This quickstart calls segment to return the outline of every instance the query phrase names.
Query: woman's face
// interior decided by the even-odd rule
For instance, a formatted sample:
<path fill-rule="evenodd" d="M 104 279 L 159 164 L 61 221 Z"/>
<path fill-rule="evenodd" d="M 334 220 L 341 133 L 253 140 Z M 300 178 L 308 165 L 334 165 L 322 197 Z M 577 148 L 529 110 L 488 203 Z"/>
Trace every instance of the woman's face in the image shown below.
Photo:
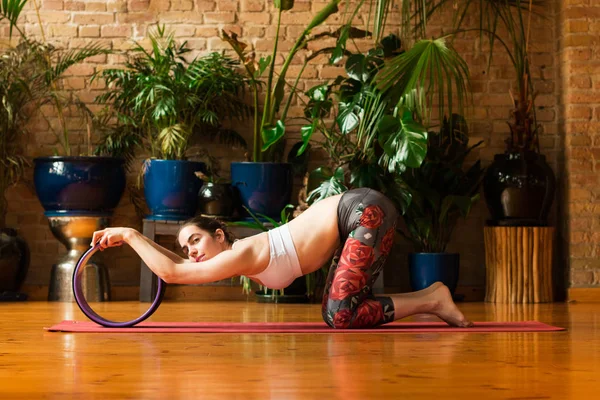
<path fill-rule="evenodd" d="M 217 229 L 213 237 L 209 232 L 194 225 L 188 225 L 182 228 L 178 236 L 178 240 L 183 252 L 191 261 L 196 262 L 205 261 L 215 256 L 227 248 L 227 244 L 224 233 L 221 229 Z"/>

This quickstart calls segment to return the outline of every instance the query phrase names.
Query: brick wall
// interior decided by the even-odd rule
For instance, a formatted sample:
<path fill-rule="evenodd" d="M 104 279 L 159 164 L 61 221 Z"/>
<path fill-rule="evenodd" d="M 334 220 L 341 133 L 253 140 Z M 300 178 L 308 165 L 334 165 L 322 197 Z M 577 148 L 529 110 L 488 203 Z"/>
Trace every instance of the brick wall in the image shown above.
<path fill-rule="evenodd" d="M 564 0 L 557 16 L 558 37 L 559 41 L 560 85 L 559 97 L 561 104 L 560 128 L 563 135 L 565 173 L 562 180 L 563 193 L 561 214 L 562 228 L 561 240 L 564 251 L 562 260 L 569 266 L 567 278 L 570 287 L 600 286 L 600 264 L 598 260 L 599 252 L 600 236 L 597 232 L 600 227 L 600 191 L 598 190 L 600 161 L 600 73 L 600 0 Z"/>
<path fill-rule="evenodd" d="M 228 29 L 240 34 L 242 40 L 252 43 L 262 53 L 271 49 L 275 32 L 272 2 L 264 0 L 178 0 L 80 1 L 42 0 L 42 18 L 49 41 L 70 48 L 91 42 L 103 44 L 117 50 L 131 48 L 131 39 L 142 40 L 151 25 L 160 22 L 175 30 L 177 37 L 187 41 L 197 55 L 229 48 L 217 37 L 218 29 Z M 485 140 L 485 147 L 473 156 L 480 156 L 486 166 L 496 153 L 503 151 L 503 142 L 508 132 L 507 121 L 511 104 L 508 89 L 514 85 L 514 73 L 500 48 L 496 49 L 492 68 L 487 72 L 487 53 L 477 35 L 457 38 L 455 45 L 468 62 L 473 80 L 474 105 L 469 114 L 472 136 Z M 538 114 L 544 127 L 542 147 L 554 168 L 562 145 L 559 138 L 557 102 L 556 28 L 553 7 L 548 7 L 546 19 L 534 18 L 533 43 L 533 74 L 540 94 L 538 98 Z M 48 284 L 51 262 L 65 250 L 53 237 L 47 227 L 46 219 L 29 183 L 25 182 L 9 191 L 9 224 L 18 228 L 32 248 L 32 261 L 27 280 L 28 284 Z M 484 284 L 484 252 L 482 229 L 488 213 L 482 200 L 468 219 L 459 224 L 449 251 L 461 252 L 461 271 L 460 284 L 482 288 Z M 122 55 L 111 55 L 98 57 L 71 70 L 68 82 L 86 101 L 91 101 L 103 88 L 89 84 L 89 75 L 98 68 L 121 63 Z M 314 13 L 323 7 L 324 1 L 296 0 L 294 10 L 285 14 L 282 30 L 281 50 L 286 51 Z M 136 285 L 139 278 L 139 259 L 127 249 L 113 252 L 109 264 L 113 283 L 117 285 Z M 408 291 L 406 254 L 411 248 L 401 241 L 395 250 L 386 270 L 386 285 Z M 32 121 L 34 136 L 28 140 L 27 151 L 31 157 L 51 154 L 52 140 L 43 121 Z M 117 209 L 112 224 L 141 228 L 141 223 L 126 193 Z M 301 87 L 306 88 L 336 76 L 341 70 L 335 66 L 314 65 L 307 69 Z M 212 146 L 212 150 L 221 158 L 225 171 L 229 161 L 243 159 L 243 152 Z M 28 33 L 35 34 L 39 31 L 35 15 L 30 8 L 26 13 L 24 24 Z M 431 31 L 441 31 L 450 24 L 448 15 L 431 22 Z M 397 9 L 390 14 L 390 30 L 398 33 L 399 16 Z M 82 130 L 73 122 L 73 144 L 83 144 Z M 599 82 L 586 81 L 582 75 L 582 81 L 573 80 L 573 85 L 588 85 L 588 91 Z M 342 20 L 337 15 L 324 29 L 335 29 Z M 590 118 L 598 119 L 599 108 L 589 108 Z M 250 123 L 235 126 L 248 135 Z M 598 29 L 598 25 L 590 20 L 587 29 Z M 577 33 L 572 36 L 585 36 L 590 43 L 597 39 Z M 302 112 L 298 103 L 292 113 Z M 574 24 L 573 29 L 583 29 L 583 25 Z M 576 112 L 586 113 L 583 109 L 575 107 Z M 574 45 L 583 43 L 580 38 Z"/>

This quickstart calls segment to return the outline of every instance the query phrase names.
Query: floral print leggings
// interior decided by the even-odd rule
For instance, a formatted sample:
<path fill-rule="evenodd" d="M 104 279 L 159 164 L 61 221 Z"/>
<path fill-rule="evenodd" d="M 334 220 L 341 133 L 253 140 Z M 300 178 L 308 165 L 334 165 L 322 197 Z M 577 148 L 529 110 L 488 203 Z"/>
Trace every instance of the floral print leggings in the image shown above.
<path fill-rule="evenodd" d="M 345 192 L 340 201 L 338 208 L 338 224 L 342 245 L 335 253 L 328 274 L 322 304 L 322 315 L 326 323 L 332 328 L 368 328 L 377 326 L 394 320 L 394 307 L 391 298 L 372 296 L 371 289 L 379 274 L 392 247 L 398 214 L 392 202 L 382 194 L 374 190 L 366 188 L 360 188 Z"/>

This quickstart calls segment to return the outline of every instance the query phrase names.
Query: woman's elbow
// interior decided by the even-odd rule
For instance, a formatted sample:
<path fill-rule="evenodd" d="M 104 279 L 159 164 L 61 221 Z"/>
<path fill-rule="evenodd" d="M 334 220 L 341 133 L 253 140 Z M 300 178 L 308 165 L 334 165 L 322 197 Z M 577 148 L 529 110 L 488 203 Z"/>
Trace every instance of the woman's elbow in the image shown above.
<path fill-rule="evenodd" d="M 158 275 L 161 280 L 168 284 L 175 284 L 179 283 L 180 278 L 177 267 L 178 266 L 174 265 L 173 266 L 163 271 Z"/>

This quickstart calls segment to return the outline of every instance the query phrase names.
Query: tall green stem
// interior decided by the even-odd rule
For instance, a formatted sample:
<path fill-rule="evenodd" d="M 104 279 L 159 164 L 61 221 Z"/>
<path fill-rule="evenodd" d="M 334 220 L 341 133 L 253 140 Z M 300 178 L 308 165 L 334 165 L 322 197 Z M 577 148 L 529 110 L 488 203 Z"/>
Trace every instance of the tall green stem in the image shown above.
<path fill-rule="evenodd" d="M 264 107 L 263 113 L 263 117 L 261 123 L 261 132 L 264 127 L 272 122 L 272 116 L 270 110 L 272 106 L 272 98 L 274 95 L 272 92 L 272 88 L 274 72 L 276 58 L 279 38 L 279 34 L 281 21 L 282 10 L 280 7 L 278 14 L 278 18 L 277 23 L 275 40 L 269 72 L 267 87 L 267 94 Z"/>

